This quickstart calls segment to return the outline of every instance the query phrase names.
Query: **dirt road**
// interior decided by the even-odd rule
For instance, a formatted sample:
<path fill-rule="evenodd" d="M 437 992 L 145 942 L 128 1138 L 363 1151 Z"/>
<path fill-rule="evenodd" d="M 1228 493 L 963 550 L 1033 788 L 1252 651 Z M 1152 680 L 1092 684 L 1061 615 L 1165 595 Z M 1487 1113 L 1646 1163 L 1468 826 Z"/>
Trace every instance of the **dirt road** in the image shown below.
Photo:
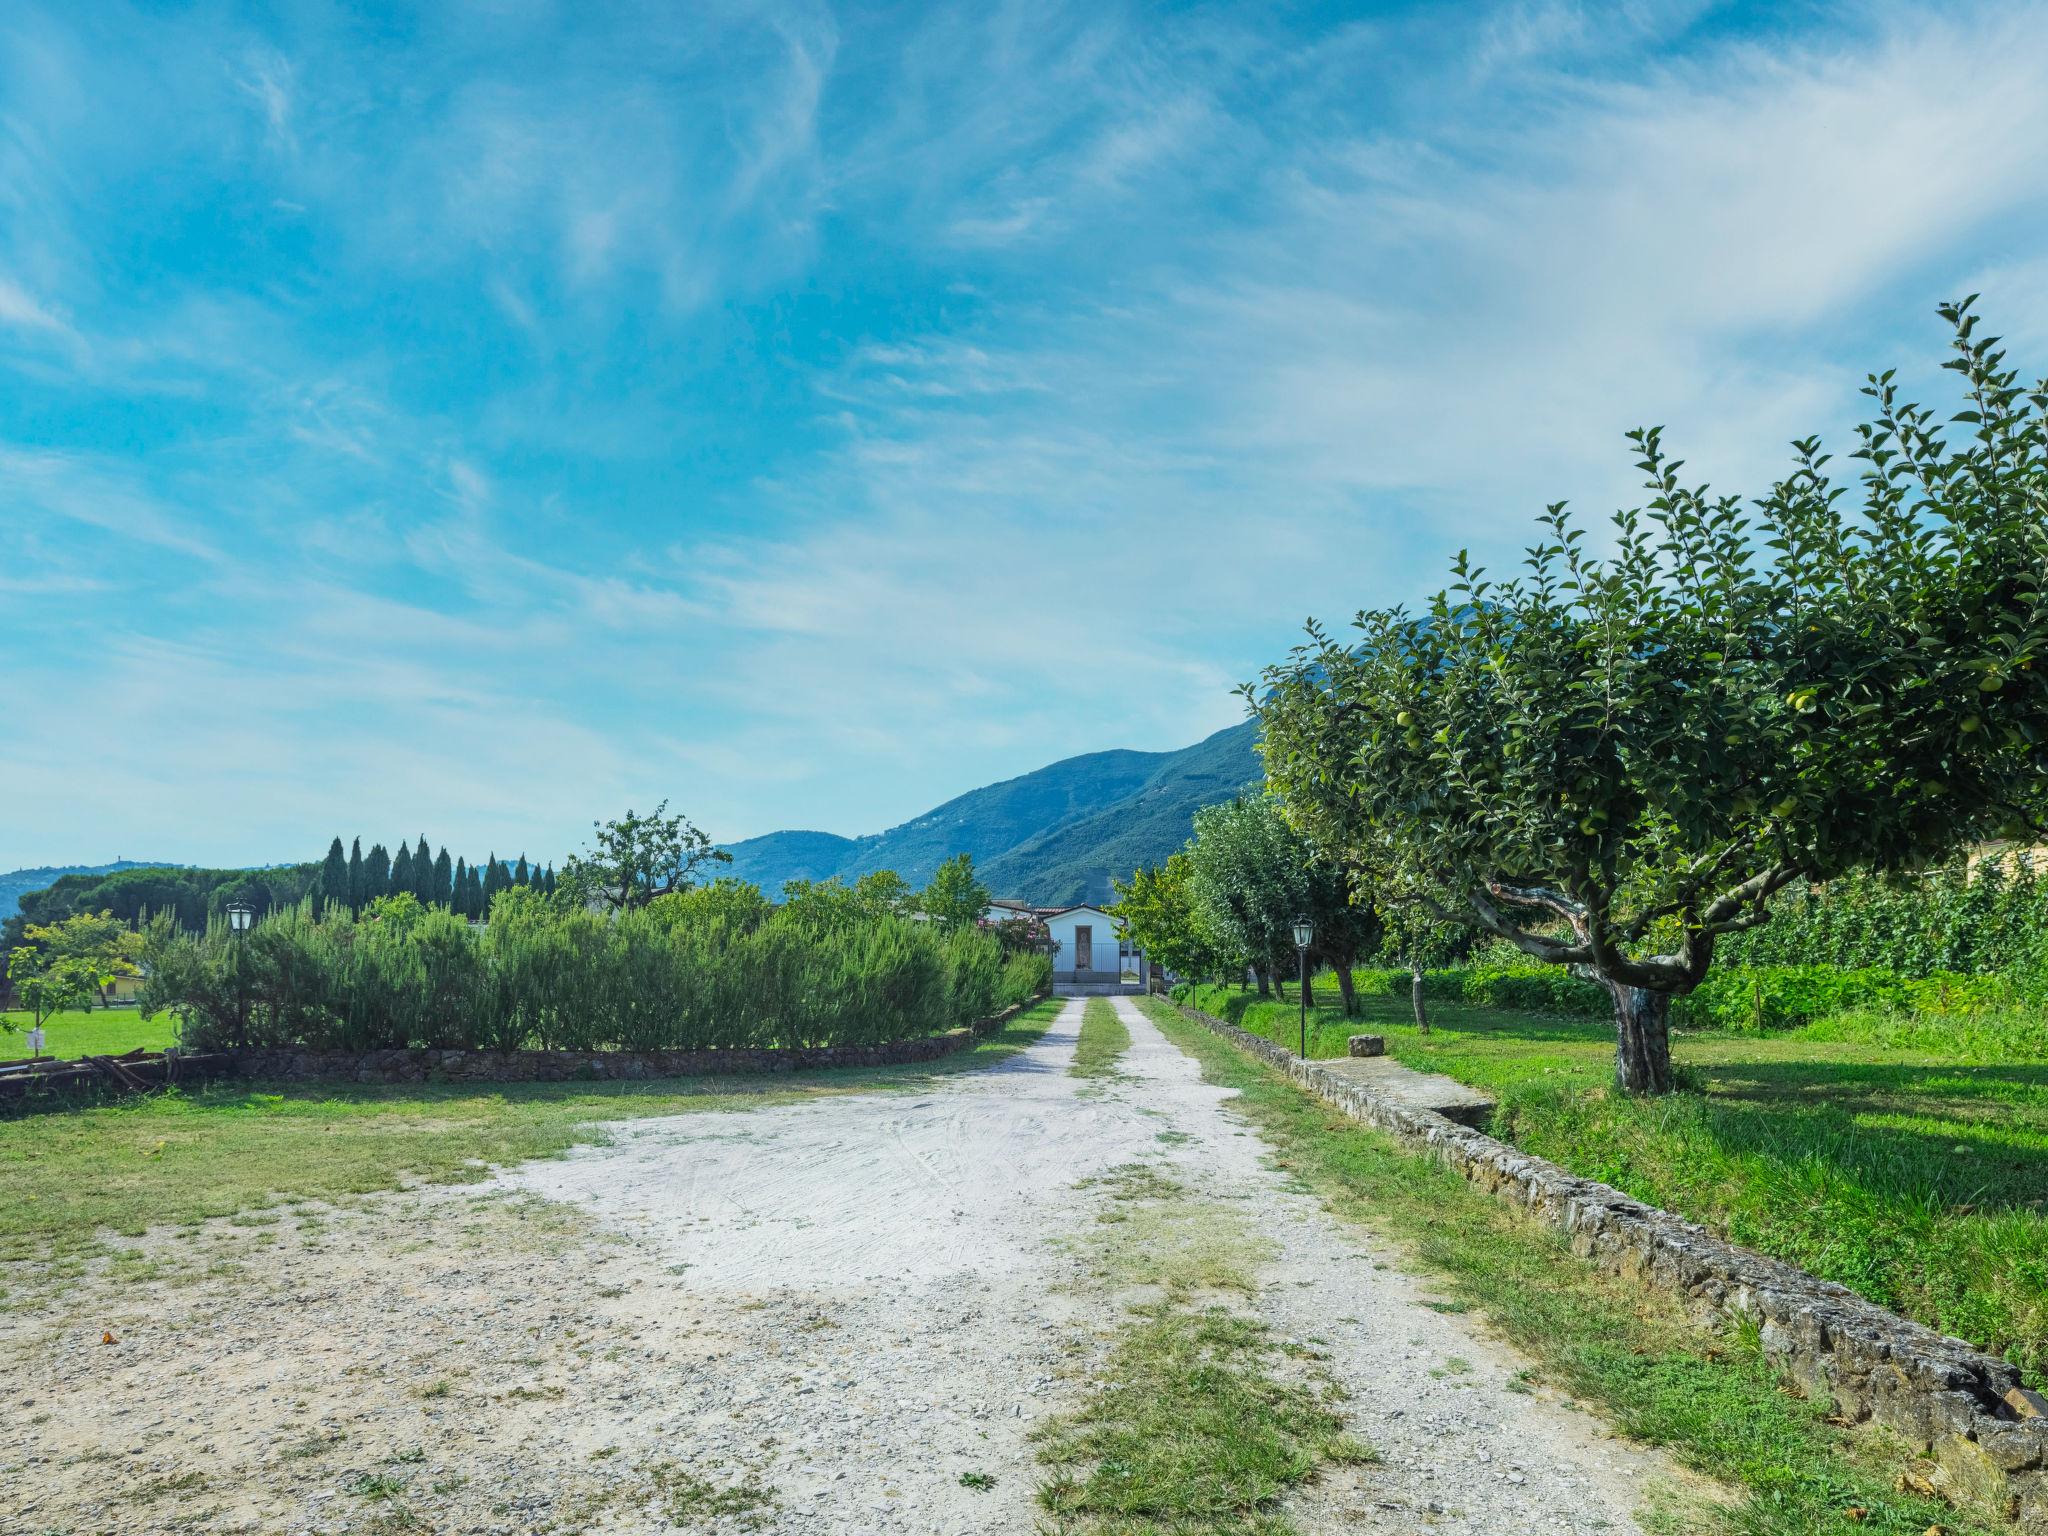
<path fill-rule="evenodd" d="M 607 1143 L 503 1172 L 489 1187 L 383 1197 L 323 1218 L 311 1239 L 287 1223 L 217 1278 L 131 1290 L 66 1314 L 0 1324 L 0 1351 L 28 1406 L 0 1411 L 0 1433 L 34 1450 L 13 1472 L 36 1496 L 5 1530 L 385 1532 L 756 1530 L 833 1536 L 1034 1531 L 1035 1425 L 1082 1400 L 1118 1336 L 1124 1299 L 1102 1290 L 1082 1242 L 1104 1208 L 1103 1173 L 1137 1164 L 1242 1214 L 1261 1237 L 1250 1306 L 1284 1338 L 1319 1340 L 1352 1431 L 1382 1459 L 1334 1473 L 1296 1499 L 1289 1513 L 1304 1531 L 1588 1532 L 1637 1530 L 1631 1516 L 1664 1464 L 1605 1436 L 1591 1417 L 1515 1388 L 1519 1366 L 1464 1317 L 1432 1311 L 1390 1254 L 1289 1186 L 1216 1088 L 1126 1000 L 1116 1003 L 1134 1039 L 1114 1078 L 1085 1082 L 1068 1075 L 1082 1008 L 1071 1004 L 1039 1043 L 989 1071 L 937 1080 L 930 1088 L 620 1124 Z M 152 1330 L 149 1349 L 116 1358 L 97 1348 L 102 1318 Z"/>

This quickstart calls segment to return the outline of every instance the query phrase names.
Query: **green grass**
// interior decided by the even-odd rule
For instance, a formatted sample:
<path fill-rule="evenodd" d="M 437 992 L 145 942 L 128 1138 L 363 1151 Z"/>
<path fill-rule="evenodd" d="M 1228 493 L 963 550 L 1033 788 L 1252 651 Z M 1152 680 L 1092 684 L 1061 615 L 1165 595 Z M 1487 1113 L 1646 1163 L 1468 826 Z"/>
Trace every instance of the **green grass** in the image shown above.
<path fill-rule="evenodd" d="M 1090 1280 L 1103 1298 L 1141 1296 L 1121 1316 L 1115 1345 L 1096 1385 L 1077 1409 L 1036 1431 L 1041 1461 L 1053 1470 L 1038 1492 L 1055 1532 L 1107 1536 L 1292 1536 L 1296 1528 L 1277 1507 L 1280 1497 L 1331 1465 L 1371 1460 L 1374 1453 L 1345 1433 L 1335 1383 L 1318 1369 L 1275 1375 L 1282 1346 L 1261 1321 L 1223 1300 L 1256 1292 L 1256 1269 L 1271 1253 L 1240 1209 L 1191 1197 L 1184 1187 L 1145 1164 L 1128 1164 L 1082 1184 L 1105 1196 L 1094 1227 L 1079 1244 Z"/>
<path fill-rule="evenodd" d="M 73 1057 L 89 1054 L 123 1054 L 138 1047 L 159 1050 L 177 1042 L 177 1020 L 169 1014 L 144 1016 L 134 1007 L 84 1011 L 61 1011 L 46 1019 L 44 1056 Z M 0 1060 L 28 1057 L 25 1033 L 33 1023 L 33 1014 L 21 1011 L 0 1013 L 7 1029 L 0 1029 Z"/>
<path fill-rule="evenodd" d="M 1119 1057 L 1130 1047 L 1131 1038 L 1127 1027 L 1118 1016 L 1112 1004 L 1104 998 L 1091 998 L 1086 1001 L 1083 1018 L 1070 1068 L 1071 1075 L 1084 1078 L 1099 1078 L 1114 1075 Z"/>
<path fill-rule="evenodd" d="M 1042 1035 L 1060 1005 L 1048 999 L 1012 1017 L 1001 1031 L 937 1063 L 747 1079 L 677 1079 L 627 1082 L 384 1087 L 218 1084 L 187 1093 L 173 1091 L 0 1121 L 0 1283 L 45 1265 L 68 1266 L 97 1250 L 104 1233 L 134 1235 L 161 1225 L 190 1225 L 291 1200 L 329 1201 L 397 1187 L 406 1181 L 463 1182 L 486 1177 L 489 1167 L 552 1155 L 603 1136 L 603 1122 L 683 1112 L 743 1109 L 831 1094 L 918 1084 L 993 1064 Z M 0 1294 L 22 1289 L 1 1283 Z"/>
<path fill-rule="evenodd" d="M 1882 1021 L 1844 1018 L 1777 1035 L 1683 1033 L 1673 1047 L 1688 1092 L 1639 1100 L 1610 1091 L 1613 1039 L 1610 1025 L 1431 1002 L 1431 1034 L 1416 1031 L 1404 1000 L 1363 997 L 1364 1018 L 1346 1021 L 1334 1005 L 1311 1015 L 1311 1056 L 1342 1056 L 1348 1032 L 1385 1033 L 1389 1051 L 1405 1063 L 1487 1088 L 1500 1100 L 1493 1130 L 1514 1145 L 1692 1219 L 2017 1363 L 2033 1386 L 2048 1384 L 2048 1063 L 1991 1059 L 1960 1029 L 1947 1049 L 1879 1043 Z M 1218 989 L 1202 989 L 1196 1005 L 1292 1046 L 1297 1007 Z M 1921 1020 L 1912 1038 L 1931 1042 L 1934 1022 Z"/>
<path fill-rule="evenodd" d="M 1480 1311 L 1492 1326 L 1536 1361 L 1540 1380 L 1598 1405 L 1619 1429 L 1734 1487 L 1738 1495 L 1728 1507 L 1691 1512 L 1688 1525 L 1738 1536 L 1805 1536 L 1816 1530 L 1849 1528 L 1850 1509 L 1865 1511 L 1858 1529 L 1893 1536 L 1919 1536 L 1935 1523 L 1958 1535 L 1987 1529 L 1932 1501 L 1893 1490 L 1904 1457 L 1875 1436 L 1854 1435 L 1826 1421 L 1826 1405 L 1804 1401 L 1784 1389 L 1751 1338 L 1699 1330 L 1665 1297 L 1598 1271 L 1571 1254 L 1563 1239 L 1466 1184 L 1457 1174 L 1341 1114 L 1162 1003 L 1141 1002 L 1166 1035 L 1198 1060 L 1207 1080 L 1240 1092 L 1234 1102 L 1288 1168 L 1338 1213 L 1398 1238 L 1452 1306 Z M 1330 1298 L 1333 1312 L 1345 1305 L 1340 1291 Z"/>

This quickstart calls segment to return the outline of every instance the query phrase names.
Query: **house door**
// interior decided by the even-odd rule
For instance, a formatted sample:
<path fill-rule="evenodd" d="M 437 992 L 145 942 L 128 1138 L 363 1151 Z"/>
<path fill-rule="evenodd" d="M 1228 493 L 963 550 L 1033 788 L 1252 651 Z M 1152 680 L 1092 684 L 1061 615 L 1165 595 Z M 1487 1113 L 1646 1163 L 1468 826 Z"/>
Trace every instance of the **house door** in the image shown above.
<path fill-rule="evenodd" d="M 1074 932 L 1075 948 L 1075 968 L 1078 973 L 1093 970 L 1092 957 L 1092 929 L 1088 926 L 1077 926 Z"/>

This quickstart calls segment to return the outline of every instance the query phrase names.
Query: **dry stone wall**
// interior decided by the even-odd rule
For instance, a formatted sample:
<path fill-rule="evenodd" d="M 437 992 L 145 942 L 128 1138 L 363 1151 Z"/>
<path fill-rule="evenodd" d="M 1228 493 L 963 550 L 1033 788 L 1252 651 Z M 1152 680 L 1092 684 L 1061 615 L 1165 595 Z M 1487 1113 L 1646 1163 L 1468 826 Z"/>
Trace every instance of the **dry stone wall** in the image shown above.
<path fill-rule="evenodd" d="M 1837 1284 L 1726 1241 L 1697 1225 L 1431 1112 L 1400 1105 L 1362 1084 L 1199 1010 L 1175 1003 L 1177 1011 L 1276 1067 L 1358 1120 L 1376 1126 L 1456 1169 L 1474 1184 L 1567 1234 L 1574 1251 L 1610 1271 L 1631 1275 L 1676 1295 L 1702 1320 L 1745 1319 L 1757 1325 L 1765 1351 L 1810 1393 L 1830 1398 L 1845 1417 L 1882 1423 L 1934 1455 L 1943 1491 L 1954 1500 L 2014 1522 L 2024 1531 L 2048 1533 L 2048 1417 L 2029 1416 L 2030 1400 L 2013 1365 L 1871 1303 Z"/>

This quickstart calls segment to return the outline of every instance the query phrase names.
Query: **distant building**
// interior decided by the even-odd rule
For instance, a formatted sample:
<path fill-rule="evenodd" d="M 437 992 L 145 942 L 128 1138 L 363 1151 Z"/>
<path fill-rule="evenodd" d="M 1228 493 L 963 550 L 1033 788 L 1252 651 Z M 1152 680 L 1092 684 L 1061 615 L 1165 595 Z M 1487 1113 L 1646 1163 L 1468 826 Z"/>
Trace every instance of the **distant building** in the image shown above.
<path fill-rule="evenodd" d="M 992 901 L 982 920 L 988 923 L 1028 921 L 1043 927 L 1049 936 L 1056 994 L 1071 995 L 1124 991 L 1143 992 L 1150 988 L 1149 966 L 1143 951 L 1126 941 L 1123 922 L 1098 904 L 1088 903 L 1046 908 L 1010 900 Z"/>

